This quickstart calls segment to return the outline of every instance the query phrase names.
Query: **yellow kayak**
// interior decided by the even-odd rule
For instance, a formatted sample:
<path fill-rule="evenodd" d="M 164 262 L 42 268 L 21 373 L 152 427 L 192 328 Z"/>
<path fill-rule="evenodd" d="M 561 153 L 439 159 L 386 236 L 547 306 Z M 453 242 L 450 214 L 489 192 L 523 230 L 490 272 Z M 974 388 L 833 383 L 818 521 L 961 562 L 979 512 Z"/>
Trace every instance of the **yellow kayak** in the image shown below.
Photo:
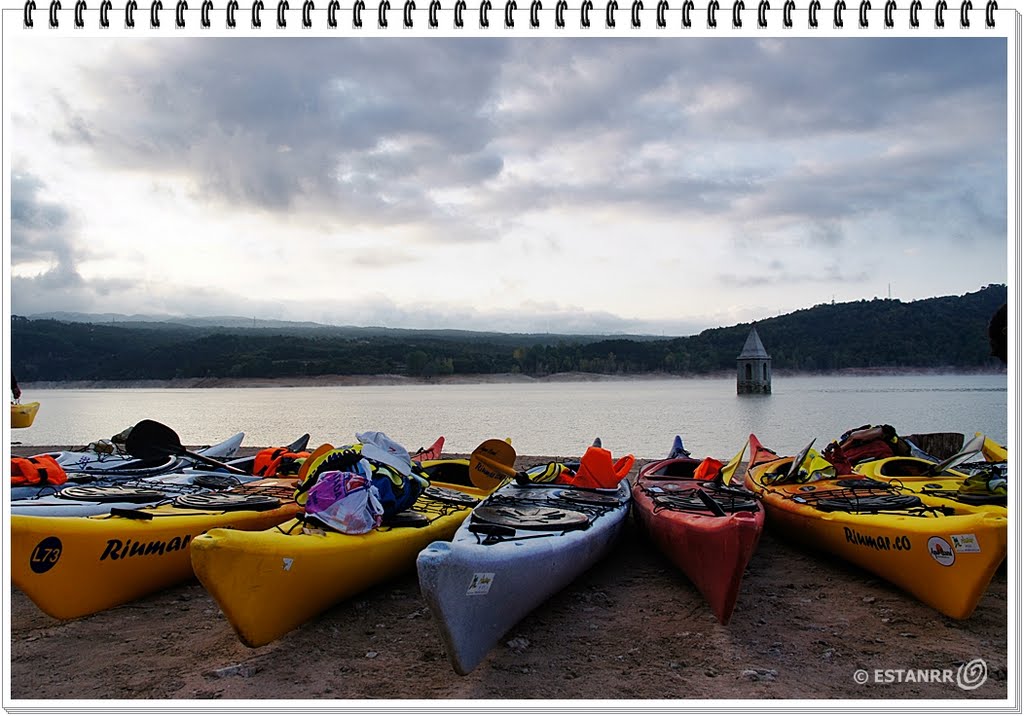
<path fill-rule="evenodd" d="M 860 476 L 839 476 L 834 479 L 802 481 L 807 476 L 790 470 L 794 464 L 804 465 L 803 457 L 782 457 L 762 446 L 754 435 L 750 436 L 751 457 L 745 477 L 746 486 L 760 497 L 766 509 L 769 527 L 779 530 L 801 544 L 830 552 L 882 577 L 943 614 L 958 619 L 969 618 L 1007 553 L 1007 517 L 989 512 L 979 511 Z"/>
<path fill-rule="evenodd" d="M 982 452 L 988 462 L 1006 462 L 1008 459 L 1008 449 L 988 437 L 984 437 L 984 443 Z M 976 433 L 976 436 L 982 436 L 982 433 Z"/>
<path fill-rule="evenodd" d="M 1003 516 L 1007 516 L 1007 484 L 1004 465 L 1002 470 L 990 461 L 966 464 L 964 460 L 981 452 L 987 454 L 985 445 L 998 446 L 979 432 L 956 453 L 941 461 L 937 461 L 911 456 L 894 456 L 861 462 L 853 466 L 853 471 L 866 477 L 889 483 L 907 491 L 946 501 L 940 504 L 959 504 L 975 510 L 992 512 Z"/>
<path fill-rule="evenodd" d="M 31 402 L 27 403 L 11 403 L 11 428 L 25 428 L 30 427 L 33 423 L 40 406 L 40 402 Z"/>
<path fill-rule="evenodd" d="M 854 468 L 855 472 L 871 479 L 882 481 L 915 494 L 928 496 L 947 504 L 958 504 L 970 511 L 990 512 L 1004 517 L 1008 514 L 1006 504 L 1007 498 L 1005 491 L 1001 494 L 985 490 L 970 490 L 968 482 L 971 476 L 952 469 L 947 469 L 936 475 L 929 474 L 937 463 L 914 457 L 891 457 L 857 464 Z"/>
<path fill-rule="evenodd" d="M 222 492 L 178 496 L 172 503 L 121 510 L 116 513 L 86 517 L 59 517 L 11 516 L 11 573 L 13 583 L 45 613 L 57 619 L 72 619 L 111 608 L 192 578 L 189 544 L 211 527 L 231 527 L 238 530 L 262 530 L 296 516 L 301 508 L 293 499 L 295 478 L 254 481 Z"/>
<path fill-rule="evenodd" d="M 192 565 L 200 582 L 214 598 L 243 643 L 253 648 L 273 641 L 341 601 L 387 579 L 414 568 L 418 553 L 433 541 L 450 540 L 476 503 L 489 492 L 470 486 L 433 481 L 408 511 L 401 513 L 402 522 L 386 524 L 362 534 L 350 534 L 317 528 L 296 519 L 275 528 L 248 533 L 231 529 L 215 529 L 191 542 Z M 428 473 L 444 460 L 423 464 Z M 457 472 L 465 471 L 467 461 L 450 468 Z"/>

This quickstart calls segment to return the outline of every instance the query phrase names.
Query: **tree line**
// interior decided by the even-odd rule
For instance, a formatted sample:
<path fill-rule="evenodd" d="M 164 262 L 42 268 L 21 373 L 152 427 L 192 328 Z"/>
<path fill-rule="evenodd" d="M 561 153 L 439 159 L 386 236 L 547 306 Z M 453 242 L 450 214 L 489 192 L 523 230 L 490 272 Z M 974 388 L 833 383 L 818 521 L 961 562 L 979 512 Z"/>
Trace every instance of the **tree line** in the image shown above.
<path fill-rule="evenodd" d="M 456 331 L 377 330 L 304 327 L 294 329 L 199 327 L 158 323 L 125 325 L 11 317 L 12 366 L 20 381 L 135 380 L 189 378 L 272 378 L 306 376 L 394 374 L 415 377 L 517 373 L 538 377 L 567 372 L 628 376 L 642 374 L 695 375 L 731 370 L 753 324 L 778 370 L 831 371 L 854 368 L 936 368 L 978 369 L 1000 365 L 991 357 L 987 329 L 992 315 L 1007 299 L 1007 286 L 998 283 L 972 293 L 907 302 L 890 298 L 820 305 L 756 322 L 706 330 L 694 336 L 661 339 L 630 337 L 524 336 Z"/>

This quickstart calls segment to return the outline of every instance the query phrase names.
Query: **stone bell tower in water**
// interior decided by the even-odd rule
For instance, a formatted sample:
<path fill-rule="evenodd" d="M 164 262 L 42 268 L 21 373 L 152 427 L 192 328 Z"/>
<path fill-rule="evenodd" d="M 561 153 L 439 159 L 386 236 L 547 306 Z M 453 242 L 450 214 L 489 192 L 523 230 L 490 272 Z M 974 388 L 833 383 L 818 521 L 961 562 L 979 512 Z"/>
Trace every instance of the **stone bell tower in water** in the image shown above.
<path fill-rule="evenodd" d="M 737 358 L 737 394 L 771 394 L 771 359 L 760 339 L 755 327 L 752 327 L 741 352 Z"/>

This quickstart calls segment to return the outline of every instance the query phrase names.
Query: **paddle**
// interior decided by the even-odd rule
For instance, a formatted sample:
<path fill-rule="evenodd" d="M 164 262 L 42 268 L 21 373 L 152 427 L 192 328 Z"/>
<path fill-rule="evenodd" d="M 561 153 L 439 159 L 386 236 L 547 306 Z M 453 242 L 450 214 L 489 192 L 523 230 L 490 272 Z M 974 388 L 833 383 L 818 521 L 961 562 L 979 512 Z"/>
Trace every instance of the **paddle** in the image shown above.
<path fill-rule="evenodd" d="M 725 517 L 727 514 L 725 510 L 709 495 L 702 488 L 697 488 L 696 493 L 699 499 L 704 503 L 705 507 L 715 515 L 719 517 Z"/>
<path fill-rule="evenodd" d="M 812 439 L 810 443 L 795 457 L 787 474 L 782 482 L 789 482 L 797 477 L 803 463 L 806 459 L 816 439 Z"/>
<path fill-rule="evenodd" d="M 170 455 L 187 456 L 200 461 L 226 470 L 234 474 L 249 475 L 246 471 L 217 460 L 187 449 L 181 444 L 180 439 L 176 432 L 169 427 L 158 422 L 150 420 L 143 420 L 136 424 L 130 432 L 125 442 L 125 450 L 133 456 L 143 460 L 150 460 Z"/>
<path fill-rule="evenodd" d="M 489 439 L 480 444 L 471 454 L 469 464 L 470 480 L 474 486 L 482 490 L 492 491 L 505 481 L 507 477 L 513 477 L 522 484 L 523 480 L 530 482 L 527 478 L 513 468 L 517 453 L 514 448 L 509 442 L 498 439 Z"/>
<path fill-rule="evenodd" d="M 984 435 L 976 433 L 975 437 L 966 443 L 961 451 L 940 462 L 933 465 L 926 472 L 927 476 L 936 476 L 955 465 L 963 461 L 967 458 L 981 451 L 984 445 L 985 439 Z"/>
<path fill-rule="evenodd" d="M 733 486 L 733 478 L 742 459 L 747 448 L 747 443 L 745 442 L 740 450 L 722 469 L 720 473 L 720 484 Z M 742 478 L 734 484 L 741 486 L 743 482 Z"/>
<path fill-rule="evenodd" d="M 305 459 L 298 472 L 297 480 L 300 484 L 305 481 L 310 471 L 321 463 L 323 457 L 335 449 L 333 445 L 329 444 L 322 444 L 312 452 L 309 457 Z"/>

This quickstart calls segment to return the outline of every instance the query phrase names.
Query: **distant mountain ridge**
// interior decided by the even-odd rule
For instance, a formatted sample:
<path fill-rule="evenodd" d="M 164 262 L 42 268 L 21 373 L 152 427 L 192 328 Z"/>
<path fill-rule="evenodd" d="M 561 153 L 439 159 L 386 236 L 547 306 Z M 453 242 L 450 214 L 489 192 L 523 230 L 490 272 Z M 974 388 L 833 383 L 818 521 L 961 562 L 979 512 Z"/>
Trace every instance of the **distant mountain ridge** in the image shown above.
<path fill-rule="evenodd" d="M 611 337 L 642 341 L 665 339 L 652 334 L 577 334 L 541 333 L 512 333 L 459 329 L 446 329 L 398 328 L 379 326 L 363 326 L 319 323 L 311 321 L 293 321 L 273 319 L 246 318 L 237 316 L 165 316 L 149 314 L 137 314 L 62 312 L 47 312 L 26 316 L 30 320 L 52 320 L 71 323 L 83 323 L 116 326 L 124 328 L 158 329 L 195 328 L 203 329 L 220 328 L 252 330 L 283 330 L 287 331 L 311 329 L 346 335 L 398 335 L 405 334 L 471 338 L 481 336 L 504 337 L 513 336 L 533 339 L 570 338 L 575 340 L 594 341 Z"/>
<path fill-rule="evenodd" d="M 87 322 L 14 316 L 11 320 L 12 365 L 20 381 L 118 381 L 211 378 L 289 378 L 328 375 L 356 376 L 391 375 L 422 378 L 506 374 L 540 377 L 574 373 L 609 375 L 697 375 L 736 369 L 736 359 L 754 323 L 710 329 L 693 336 L 666 339 L 652 336 L 589 336 L 546 334 L 505 334 L 443 329 L 431 330 L 345 327 L 286 322 L 279 326 L 188 325 L 178 322 Z M 824 304 L 755 322 L 775 369 L 801 371 L 839 371 L 851 369 L 908 368 L 1000 369 L 1003 365 L 991 356 L 987 330 L 990 318 L 1007 299 L 1006 285 L 990 285 L 976 292 L 907 302 L 891 299 Z"/>
<path fill-rule="evenodd" d="M 327 326 L 313 321 L 289 321 L 270 319 L 247 318 L 236 316 L 169 316 L 151 314 L 89 313 L 59 311 L 33 314 L 26 317 L 32 320 L 53 320 L 82 323 L 135 325 L 144 324 L 177 325 L 194 327 L 259 328 L 304 327 L 311 328 Z"/>

